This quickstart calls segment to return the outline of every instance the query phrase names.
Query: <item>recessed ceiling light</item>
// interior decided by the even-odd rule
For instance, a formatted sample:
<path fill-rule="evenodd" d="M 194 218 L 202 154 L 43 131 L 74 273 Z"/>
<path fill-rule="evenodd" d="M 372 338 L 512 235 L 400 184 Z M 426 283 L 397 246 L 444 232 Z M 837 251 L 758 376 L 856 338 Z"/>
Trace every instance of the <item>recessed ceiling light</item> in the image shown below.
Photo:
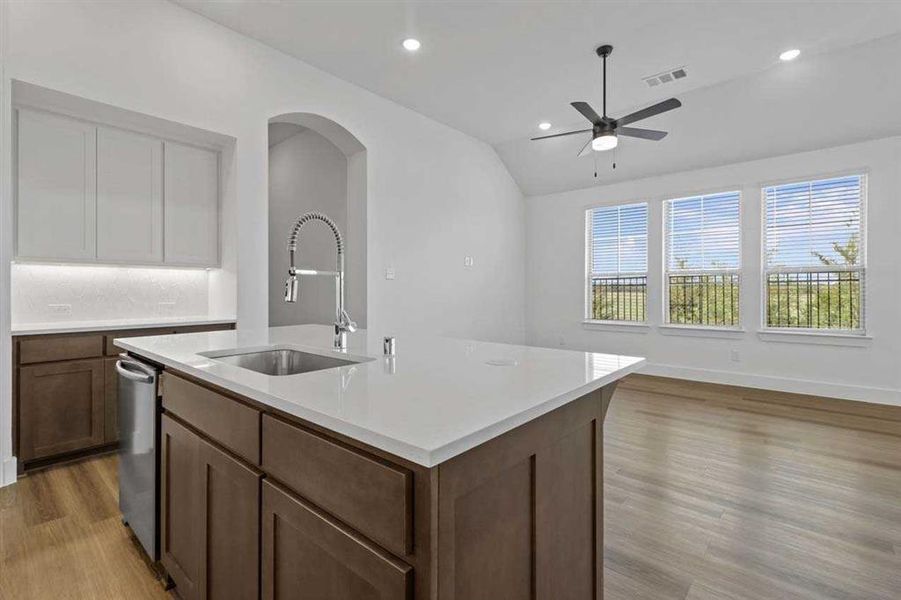
<path fill-rule="evenodd" d="M 789 61 L 793 60 L 799 56 L 801 52 L 799 49 L 790 49 L 783 52 L 779 55 L 780 60 L 785 61 Z"/>
<path fill-rule="evenodd" d="M 544 130 L 549 130 L 551 127 L 551 123 L 547 122 L 542 122 L 538 124 L 539 129 Z"/>
<path fill-rule="evenodd" d="M 411 52 L 416 51 L 420 49 L 421 45 L 420 41 L 414 38 L 406 38 L 402 43 L 403 47 L 407 50 Z"/>

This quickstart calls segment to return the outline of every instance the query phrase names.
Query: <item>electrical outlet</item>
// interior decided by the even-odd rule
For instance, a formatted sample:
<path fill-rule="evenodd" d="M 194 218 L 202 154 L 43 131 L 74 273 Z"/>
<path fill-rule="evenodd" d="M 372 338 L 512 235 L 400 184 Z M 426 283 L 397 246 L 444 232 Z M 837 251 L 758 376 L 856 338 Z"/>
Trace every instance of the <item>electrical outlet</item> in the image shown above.
<path fill-rule="evenodd" d="M 740 362 L 741 359 L 739 350 L 733 349 L 730 353 L 730 357 L 732 362 Z"/>
<path fill-rule="evenodd" d="M 396 277 L 396 272 L 394 267 L 387 267 L 385 270 L 385 279 L 388 280 L 394 280 Z"/>
<path fill-rule="evenodd" d="M 50 313 L 60 315 L 68 315 L 72 313 L 72 304 L 48 304 L 48 308 Z"/>
<path fill-rule="evenodd" d="M 474 263 L 473 258 L 472 256 L 465 256 L 464 259 L 464 267 L 468 268 L 473 267 Z"/>

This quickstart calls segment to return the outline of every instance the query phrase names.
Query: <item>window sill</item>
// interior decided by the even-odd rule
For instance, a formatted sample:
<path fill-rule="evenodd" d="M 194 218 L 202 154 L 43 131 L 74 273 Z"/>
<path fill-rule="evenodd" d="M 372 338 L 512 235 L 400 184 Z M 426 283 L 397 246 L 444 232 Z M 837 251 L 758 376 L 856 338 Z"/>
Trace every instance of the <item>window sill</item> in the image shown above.
<path fill-rule="evenodd" d="M 854 347 L 866 347 L 870 345 L 873 337 L 865 334 L 845 333 L 830 333 L 805 330 L 799 331 L 768 329 L 763 329 L 758 332 L 758 337 L 763 341 L 770 342 L 824 345 Z"/>
<path fill-rule="evenodd" d="M 582 327 L 589 330 L 610 331 L 617 332 L 638 333 L 645 334 L 650 330 L 650 326 L 644 322 L 613 321 L 595 320 L 583 320 Z"/>
<path fill-rule="evenodd" d="M 659 326 L 660 333 L 666 335 L 670 335 L 713 338 L 728 339 L 733 339 L 743 336 L 746 332 L 745 328 L 737 327 L 704 326 L 669 324 L 664 324 Z"/>

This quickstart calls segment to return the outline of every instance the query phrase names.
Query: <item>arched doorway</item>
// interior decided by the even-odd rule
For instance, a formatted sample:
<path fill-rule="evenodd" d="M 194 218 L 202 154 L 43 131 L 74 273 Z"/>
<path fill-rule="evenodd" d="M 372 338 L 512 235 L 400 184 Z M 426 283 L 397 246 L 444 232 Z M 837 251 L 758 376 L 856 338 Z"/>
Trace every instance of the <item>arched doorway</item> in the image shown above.
<path fill-rule="evenodd" d="M 309 323 L 334 323 L 334 281 L 329 277 L 308 277 L 303 279 L 298 304 L 284 304 L 282 292 L 288 266 L 286 242 L 290 230 L 297 217 L 307 212 L 316 211 L 326 214 L 337 224 L 345 241 L 346 278 L 345 285 L 347 311 L 360 327 L 365 327 L 367 320 L 366 249 L 366 149 L 352 133 L 334 121 L 312 113 L 288 113 L 269 120 L 269 325 L 276 326 Z M 330 270 L 334 269 L 335 251 L 334 238 L 327 227 L 312 223 L 305 226 L 298 253 L 298 267 Z"/>

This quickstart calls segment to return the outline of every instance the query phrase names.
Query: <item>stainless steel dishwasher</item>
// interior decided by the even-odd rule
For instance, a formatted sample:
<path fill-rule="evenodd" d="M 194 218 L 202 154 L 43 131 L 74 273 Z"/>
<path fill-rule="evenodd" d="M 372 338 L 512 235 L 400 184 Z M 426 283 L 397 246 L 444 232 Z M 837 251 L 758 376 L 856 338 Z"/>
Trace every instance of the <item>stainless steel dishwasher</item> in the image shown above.
<path fill-rule="evenodd" d="M 154 366 L 122 353 L 116 364 L 118 375 L 118 420 L 120 440 L 119 461 L 119 505 L 124 523 L 130 527 L 152 561 L 159 560 L 159 529 L 157 520 L 159 496 L 159 465 L 158 450 L 159 415 L 157 395 L 157 386 L 159 370 Z"/>

